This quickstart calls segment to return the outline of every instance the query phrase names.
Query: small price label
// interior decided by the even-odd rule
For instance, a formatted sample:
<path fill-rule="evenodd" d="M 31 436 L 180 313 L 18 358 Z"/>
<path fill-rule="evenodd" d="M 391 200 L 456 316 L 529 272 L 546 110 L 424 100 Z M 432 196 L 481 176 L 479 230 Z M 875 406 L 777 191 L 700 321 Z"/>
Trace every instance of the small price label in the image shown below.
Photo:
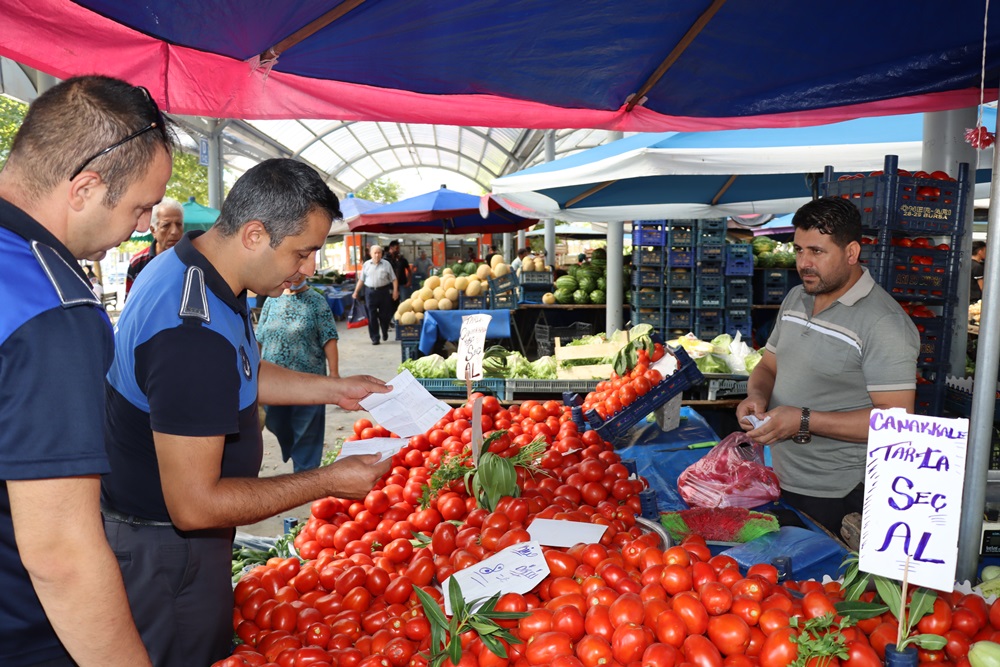
<path fill-rule="evenodd" d="M 492 318 L 488 313 L 463 316 L 458 348 L 457 352 L 458 360 L 456 368 L 457 378 L 461 380 L 477 380 L 483 377 L 482 365 L 487 329 Z"/>

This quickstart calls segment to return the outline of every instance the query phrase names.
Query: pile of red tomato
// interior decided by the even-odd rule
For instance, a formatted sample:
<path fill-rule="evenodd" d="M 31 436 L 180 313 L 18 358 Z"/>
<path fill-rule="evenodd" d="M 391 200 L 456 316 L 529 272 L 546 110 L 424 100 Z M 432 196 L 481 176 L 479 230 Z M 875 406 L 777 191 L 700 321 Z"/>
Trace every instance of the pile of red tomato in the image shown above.
<path fill-rule="evenodd" d="M 608 526 L 600 543 L 543 551 L 551 573 L 530 593 L 502 595 L 496 610 L 528 612 L 520 621 L 501 621 L 524 643 L 506 645 L 506 659 L 492 654 L 472 631 L 462 636 L 463 655 L 457 666 L 446 659 L 443 667 L 604 667 L 743 666 L 785 667 L 797 656 L 791 617 L 813 618 L 833 611 L 841 592 L 838 584 L 779 582 L 774 567 L 756 564 L 743 573 L 731 557 L 712 554 L 698 536 L 664 550 L 655 535 L 642 532 L 636 522 L 644 481 L 631 478 L 612 448 L 593 431 L 579 433 L 566 408 L 554 401 L 529 401 L 506 409 L 493 399 L 484 400 L 483 430 L 507 429 L 509 433 L 494 444 L 502 455 L 541 435 L 549 446 L 539 462 L 547 474 L 529 474 L 518 468 L 519 498 L 504 498 L 492 513 L 478 507 L 457 480 L 421 508 L 422 488 L 437 465 L 470 442 L 469 406 L 453 409 L 427 433 L 410 439 L 385 479 L 360 502 L 328 497 L 314 502 L 310 518 L 295 543 L 302 558 L 275 559 L 244 574 L 234 590 L 233 628 L 241 641 L 233 655 L 212 667 L 333 665 L 339 667 L 426 667 L 431 627 L 413 589 L 418 586 L 440 601 L 442 595 L 433 585 L 511 545 L 528 540 L 527 527 L 535 517 L 584 521 Z M 943 594 L 917 630 L 945 635 L 948 648 L 920 655 L 923 662 L 965 665 L 970 641 L 1000 637 L 1000 606 L 988 607 L 981 597 Z M 895 620 L 888 614 L 844 630 L 849 658 L 839 663 L 849 667 L 880 665 L 886 643 L 895 640 Z M 373 426 L 360 420 L 357 434 Z"/>
<path fill-rule="evenodd" d="M 599 382 L 593 391 L 588 393 L 584 399 L 582 409 L 584 414 L 593 409 L 605 421 L 620 413 L 631 405 L 640 397 L 644 396 L 664 379 L 660 371 L 648 367 L 664 356 L 665 352 L 662 343 L 655 343 L 654 351 L 651 357 L 643 348 L 637 352 L 638 362 L 632 370 L 621 376 L 613 372 L 609 380 Z"/>

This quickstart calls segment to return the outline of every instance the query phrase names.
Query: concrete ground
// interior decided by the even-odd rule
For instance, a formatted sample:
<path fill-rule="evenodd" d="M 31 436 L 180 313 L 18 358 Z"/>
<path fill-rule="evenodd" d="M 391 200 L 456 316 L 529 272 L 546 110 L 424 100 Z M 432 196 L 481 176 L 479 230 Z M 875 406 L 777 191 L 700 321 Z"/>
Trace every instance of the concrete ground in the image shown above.
<path fill-rule="evenodd" d="M 394 331 L 390 330 L 388 340 L 375 347 L 369 339 L 367 327 L 348 329 L 345 321 L 337 322 L 339 337 L 338 347 L 340 372 L 341 376 L 361 374 L 369 374 L 387 381 L 394 376 L 401 361 L 400 343 L 394 340 Z M 326 433 L 324 451 L 328 450 L 338 439 L 352 434 L 354 420 L 370 416 L 365 412 L 350 412 L 334 406 L 328 406 L 326 413 Z M 281 513 L 276 516 L 238 529 L 242 532 L 263 537 L 279 536 L 283 531 L 283 518 L 296 517 L 304 522 L 309 517 L 309 503 Z M 265 428 L 263 432 L 264 454 L 260 475 L 266 477 L 292 473 L 292 463 L 282 461 L 280 448 L 273 434 Z"/>

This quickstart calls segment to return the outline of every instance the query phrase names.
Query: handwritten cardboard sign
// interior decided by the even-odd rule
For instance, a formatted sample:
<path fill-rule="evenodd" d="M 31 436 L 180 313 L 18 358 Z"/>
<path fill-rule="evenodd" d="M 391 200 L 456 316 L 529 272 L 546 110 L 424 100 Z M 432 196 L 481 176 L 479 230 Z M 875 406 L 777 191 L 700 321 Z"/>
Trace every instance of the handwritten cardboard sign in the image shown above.
<path fill-rule="evenodd" d="M 954 584 L 967 446 L 968 420 L 912 415 L 899 408 L 890 410 L 873 410 L 870 417 L 866 469 L 863 521 L 860 543 L 860 570 L 902 581 L 908 556 L 910 584 L 949 591 Z"/>
<path fill-rule="evenodd" d="M 486 334 L 492 316 L 487 314 L 474 314 L 462 317 L 462 324 L 457 352 L 458 360 L 456 368 L 457 378 L 461 380 L 477 380 L 483 377 L 482 368 Z"/>
<path fill-rule="evenodd" d="M 484 601 L 499 592 L 527 593 L 549 574 L 550 570 L 538 542 L 530 541 L 513 545 L 477 564 L 453 574 L 442 583 L 446 614 L 450 616 L 453 612 L 450 603 L 450 587 L 453 581 L 458 581 L 464 599 L 467 603 L 478 600 Z"/>

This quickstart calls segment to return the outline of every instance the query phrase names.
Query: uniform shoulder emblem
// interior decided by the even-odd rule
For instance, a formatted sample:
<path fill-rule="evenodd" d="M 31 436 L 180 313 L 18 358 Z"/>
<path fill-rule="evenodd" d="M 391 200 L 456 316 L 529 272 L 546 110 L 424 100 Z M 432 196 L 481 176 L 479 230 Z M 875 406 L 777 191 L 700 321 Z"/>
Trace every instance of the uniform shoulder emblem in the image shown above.
<path fill-rule="evenodd" d="M 78 270 L 72 266 L 53 248 L 36 240 L 31 242 L 31 250 L 36 259 L 55 289 L 63 307 L 69 307 L 86 304 L 100 306 L 101 302 L 94 293 L 90 284 L 79 274 Z"/>
<path fill-rule="evenodd" d="M 187 268 L 185 276 L 179 316 L 184 319 L 199 319 L 207 323 L 211 322 L 204 276 L 202 269 L 192 265 Z"/>

